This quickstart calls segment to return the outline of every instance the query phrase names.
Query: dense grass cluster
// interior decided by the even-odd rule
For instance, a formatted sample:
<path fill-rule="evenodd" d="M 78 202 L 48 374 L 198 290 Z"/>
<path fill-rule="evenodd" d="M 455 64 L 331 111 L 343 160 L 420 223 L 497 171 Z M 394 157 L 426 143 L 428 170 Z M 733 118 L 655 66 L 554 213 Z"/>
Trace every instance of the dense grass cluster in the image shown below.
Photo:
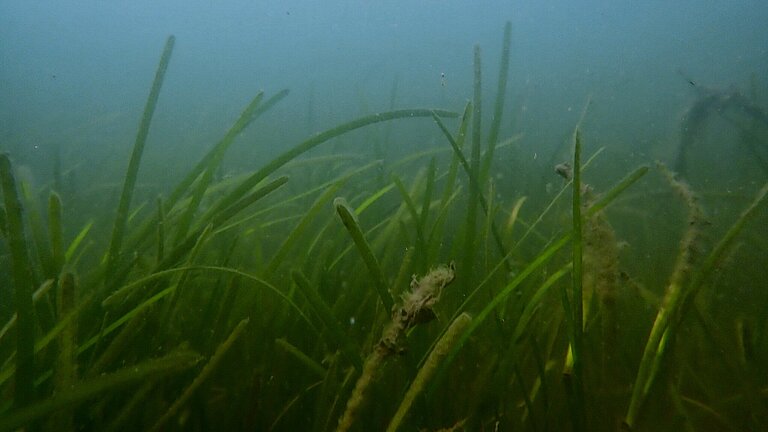
<path fill-rule="evenodd" d="M 511 29 L 507 24 L 490 126 L 483 128 L 481 51 L 474 50 L 474 95 L 461 112 L 433 109 L 401 109 L 363 116 L 307 138 L 254 171 L 222 180 L 218 174 L 228 149 L 245 129 L 289 93 L 257 94 L 221 140 L 174 187 L 155 200 L 134 201 L 140 162 L 175 40 L 168 38 L 145 109 L 108 237 L 98 238 L 93 223 L 71 227 L 67 216 L 82 210 L 69 207 L 58 173 L 49 186 L 38 188 L 19 180 L 8 154 L 0 155 L 3 204 L 0 237 L 3 302 L 13 293 L 13 312 L 0 332 L 0 430 L 300 430 L 321 432 L 331 430 L 760 430 L 768 425 L 768 325 L 764 282 L 751 285 L 756 308 L 727 316 L 718 310 L 718 293 L 734 289 L 734 275 L 756 275 L 736 258 L 740 253 L 765 254 L 768 240 L 752 220 L 765 224 L 765 185 L 725 225 L 713 227 L 697 194 L 663 164 L 638 166 L 608 190 L 596 190 L 588 180 L 603 150 L 583 158 L 581 133 L 575 129 L 570 160 L 556 168 L 563 186 L 550 196 L 529 199 L 527 191 L 501 189 L 494 174 L 509 169 L 497 163 L 499 154 L 514 158 L 518 136 L 504 137 L 500 122 L 504 112 Z M 401 121 L 418 122 L 441 139 L 441 144 L 399 160 L 366 160 L 344 153 L 305 154 L 338 138 L 386 124 L 394 129 Z M 651 277 L 626 272 L 627 262 L 651 253 L 670 265 L 646 270 Z M 629 225 L 647 234 L 641 249 L 623 247 L 619 229 Z M 678 233 L 669 249 L 654 248 L 662 230 Z M 657 205 L 681 210 L 658 216 L 645 197 L 650 194 Z"/>

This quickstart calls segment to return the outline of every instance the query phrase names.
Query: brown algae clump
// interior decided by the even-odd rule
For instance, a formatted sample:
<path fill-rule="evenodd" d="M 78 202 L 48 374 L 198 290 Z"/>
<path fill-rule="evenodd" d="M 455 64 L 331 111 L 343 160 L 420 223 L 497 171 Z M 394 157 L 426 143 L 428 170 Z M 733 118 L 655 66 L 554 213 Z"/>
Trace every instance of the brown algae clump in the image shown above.
<path fill-rule="evenodd" d="M 431 271 L 420 279 L 414 274 L 408 291 L 402 295 L 402 303 L 393 308 L 391 316 L 392 320 L 385 328 L 378 346 L 390 353 L 401 353 L 405 350 L 398 342 L 404 335 L 405 331 L 416 325 L 432 321 L 435 317 L 432 307 L 439 301 L 443 288 L 455 280 L 455 266 L 452 261 L 449 265 L 441 265 Z"/>

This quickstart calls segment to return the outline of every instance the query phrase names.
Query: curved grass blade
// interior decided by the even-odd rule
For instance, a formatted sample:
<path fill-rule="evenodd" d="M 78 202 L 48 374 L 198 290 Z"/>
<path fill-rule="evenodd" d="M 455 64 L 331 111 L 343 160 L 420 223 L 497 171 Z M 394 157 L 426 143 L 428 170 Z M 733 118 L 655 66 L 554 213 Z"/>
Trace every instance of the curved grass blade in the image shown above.
<path fill-rule="evenodd" d="M 374 161 L 345 173 L 335 178 L 291 196 L 271 204 L 270 205 L 255 211 L 244 217 L 216 230 L 217 234 L 234 228 L 270 212 L 276 211 L 280 208 L 309 196 L 313 195 L 320 191 L 330 187 L 342 178 L 350 178 L 358 175 L 366 171 L 381 165 L 381 161 Z M 389 186 L 394 187 L 394 185 Z"/>
<path fill-rule="evenodd" d="M 350 177 L 346 176 L 336 182 L 324 191 L 315 201 L 299 222 L 285 239 L 277 250 L 268 264 L 264 274 L 270 276 L 276 271 L 278 267 L 283 261 L 299 238 L 314 220 L 327 204 Z"/>
<path fill-rule="evenodd" d="M 518 219 L 518 216 L 521 208 L 527 199 L 526 195 L 518 198 L 513 207 L 512 211 L 511 211 L 506 225 L 504 231 L 504 235 L 509 238 L 511 238 L 514 227 Z"/>
<path fill-rule="evenodd" d="M 72 259 L 74 254 L 94 224 L 93 219 L 85 225 L 75 237 L 69 246 L 64 254 L 64 263 L 70 263 Z"/>
<path fill-rule="evenodd" d="M 404 109 L 365 116 L 319 133 L 283 153 L 246 179 L 236 188 L 212 207 L 209 213 L 216 213 L 229 206 L 254 186 L 281 167 L 298 156 L 321 144 L 339 136 L 360 128 L 373 124 L 396 119 L 424 117 L 432 116 L 432 110 L 424 109 Z M 436 114 L 443 117 L 456 117 L 455 113 L 442 110 L 435 110 Z"/>
<path fill-rule="evenodd" d="M 174 209 L 179 200 L 184 195 L 195 180 L 205 168 L 208 164 L 210 158 L 217 153 L 221 149 L 214 147 L 208 152 L 188 174 L 176 187 L 166 200 L 165 207 L 168 212 Z M 143 221 L 139 228 L 136 229 L 130 238 L 129 243 L 134 244 L 138 244 L 149 236 L 156 227 L 157 220 L 153 217 L 149 217 Z M 265 102 L 259 105 L 253 114 L 254 119 L 267 110 L 288 94 L 288 90 L 283 90 Z"/>
<path fill-rule="evenodd" d="M 355 213 L 359 215 L 363 213 L 368 207 L 380 199 L 384 195 L 395 187 L 394 183 L 390 183 L 383 187 L 378 190 L 378 191 L 371 195 L 365 200 L 355 209 Z"/>
<path fill-rule="evenodd" d="M 211 216 L 210 221 L 206 219 L 199 222 L 207 224 L 194 230 L 193 234 L 188 235 L 186 239 L 167 254 L 163 261 L 155 268 L 160 269 L 168 268 L 179 261 L 182 257 L 188 253 L 197 240 L 198 237 L 209 224 L 215 229 L 227 221 L 241 211 L 272 192 L 284 185 L 288 181 L 288 177 L 283 176 L 272 181 L 260 187 L 229 207 L 223 210 L 219 213 Z"/>
<path fill-rule="evenodd" d="M 290 306 L 295 310 L 297 314 L 309 324 L 312 329 L 319 333 L 313 322 L 306 316 L 301 308 L 293 302 L 291 298 L 273 285 L 256 276 L 231 268 L 212 266 L 191 266 L 189 267 L 180 267 L 161 271 L 145 277 L 126 285 L 107 298 L 103 302 L 103 306 L 108 307 L 114 305 L 134 290 L 146 283 L 172 275 L 178 272 L 184 272 L 192 270 L 219 272 L 238 276 L 250 281 L 261 287 L 273 292 L 285 301 Z M 173 289 L 173 286 L 162 291 L 127 313 L 114 323 L 105 329 L 105 334 L 114 330 L 136 314 L 139 310 L 148 306 L 171 293 Z M 89 347 L 96 342 L 96 338 L 93 338 L 80 347 L 81 351 Z"/>

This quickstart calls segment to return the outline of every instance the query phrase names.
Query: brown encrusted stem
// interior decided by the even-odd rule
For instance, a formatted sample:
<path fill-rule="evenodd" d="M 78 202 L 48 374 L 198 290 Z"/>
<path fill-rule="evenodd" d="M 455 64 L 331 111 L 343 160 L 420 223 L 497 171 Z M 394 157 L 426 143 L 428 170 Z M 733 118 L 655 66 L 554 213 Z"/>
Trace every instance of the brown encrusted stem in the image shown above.
<path fill-rule="evenodd" d="M 686 297 L 685 282 L 689 278 L 696 253 L 697 243 L 701 233 L 700 227 L 704 224 L 703 212 L 695 196 L 687 184 L 675 178 L 674 174 L 662 164 L 657 165 L 670 183 L 673 189 L 681 196 L 689 211 L 687 222 L 688 229 L 681 240 L 679 252 L 673 272 L 662 303 L 649 336 L 638 371 L 624 425 L 630 430 L 634 428 L 643 403 L 647 396 L 654 381 L 662 350 L 663 339 L 671 319 L 677 314 Z"/>
<path fill-rule="evenodd" d="M 362 372 L 348 401 L 344 412 L 338 423 L 337 432 L 345 432 L 349 430 L 355 419 L 360 407 L 364 401 L 366 392 L 375 378 L 377 372 L 386 358 L 395 353 L 404 353 L 404 348 L 400 342 L 405 336 L 407 330 L 415 325 L 428 322 L 435 318 L 434 312 L 432 308 L 440 298 L 442 289 L 453 281 L 455 277 L 454 263 L 447 265 L 442 265 L 432 270 L 420 279 L 414 277 L 411 283 L 411 290 L 402 296 L 402 303 L 393 308 L 391 316 L 391 322 L 385 326 L 381 338 L 366 359 Z"/>
<path fill-rule="evenodd" d="M 356 383 L 355 387 L 347 403 L 345 411 L 339 421 L 337 432 L 344 432 L 349 430 L 355 418 L 356 413 L 364 400 L 365 393 L 373 380 L 378 369 L 389 352 L 381 348 L 381 344 L 377 344 L 373 351 L 367 358 L 364 364 L 362 372 Z"/>

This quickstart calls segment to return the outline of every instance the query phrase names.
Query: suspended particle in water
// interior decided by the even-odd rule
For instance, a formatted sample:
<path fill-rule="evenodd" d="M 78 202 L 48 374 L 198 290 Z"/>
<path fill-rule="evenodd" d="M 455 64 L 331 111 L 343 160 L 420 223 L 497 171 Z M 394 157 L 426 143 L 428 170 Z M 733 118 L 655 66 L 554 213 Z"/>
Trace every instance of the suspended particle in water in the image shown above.
<path fill-rule="evenodd" d="M 441 86 L 444 87 L 445 87 L 446 83 L 446 79 L 445 74 L 444 72 L 441 72 Z"/>

